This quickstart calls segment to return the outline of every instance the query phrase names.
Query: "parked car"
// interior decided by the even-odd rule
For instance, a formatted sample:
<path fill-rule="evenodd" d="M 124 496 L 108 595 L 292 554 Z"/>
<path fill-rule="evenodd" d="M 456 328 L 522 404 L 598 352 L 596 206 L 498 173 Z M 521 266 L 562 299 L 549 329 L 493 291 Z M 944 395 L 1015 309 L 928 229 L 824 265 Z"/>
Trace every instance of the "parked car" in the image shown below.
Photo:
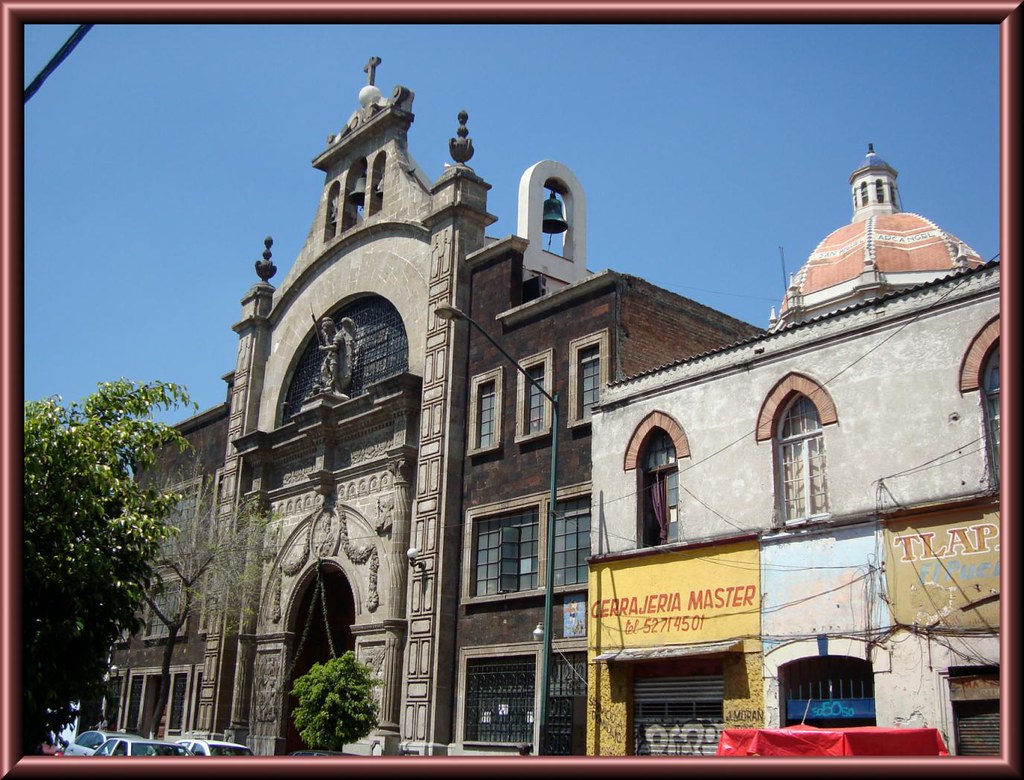
<path fill-rule="evenodd" d="M 65 756 L 83 756 L 92 755 L 98 747 L 110 738 L 121 737 L 129 737 L 141 739 L 140 735 L 128 732 L 89 730 L 80 734 L 71 742 L 67 745 L 63 752 Z"/>
<path fill-rule="evenodd" d="M 177 743 L 163 740 L 151 739 L 130 735 L 124 735 L 109 739 L 99 746 L 93 754 L 95 756 L 192 756 L 192 752 L 186 747 Z"/>
<path fill-rule="evenodd" d="M 254 755 L 253 751 L 247 746 L 237 743 L 225 741 L 186 738 L 177 740 L 177 743 L 186 746 L 194 755 L 205 756 L 249 756 Z"/>

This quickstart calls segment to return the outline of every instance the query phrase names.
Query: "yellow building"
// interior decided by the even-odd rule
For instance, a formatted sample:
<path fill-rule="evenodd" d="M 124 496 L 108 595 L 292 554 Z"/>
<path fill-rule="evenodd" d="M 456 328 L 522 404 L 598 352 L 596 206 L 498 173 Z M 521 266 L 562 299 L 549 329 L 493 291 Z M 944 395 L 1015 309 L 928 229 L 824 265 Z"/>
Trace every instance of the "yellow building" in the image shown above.
<path fill-rule="evenodd" d="M 763 689 L 761 674 L 759 549 L 755 538 L 710 545 L 679 546 L 653 554 L 649 549 L 591 559 L 588 608 L 588 657 L 590 664 L 588 742 L 589 755 L 713 755 L 722 727 L 760 726 L 763 722 Z"/>

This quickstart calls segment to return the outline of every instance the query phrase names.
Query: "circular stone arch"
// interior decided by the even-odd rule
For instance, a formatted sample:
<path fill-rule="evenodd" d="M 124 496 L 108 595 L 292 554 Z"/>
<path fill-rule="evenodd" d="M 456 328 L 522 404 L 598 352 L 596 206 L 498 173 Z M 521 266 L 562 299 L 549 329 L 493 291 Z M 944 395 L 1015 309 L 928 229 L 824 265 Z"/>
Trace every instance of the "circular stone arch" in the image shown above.
<path fill-rule="evenodd" d="M 986 324 L 974 338 L 965 354 L 960 373 L 960 388 L 962 394 L 979 389 L 981 383 L 983 366 L 991 350 L 998 342 L 1000 329 L 1000 317 L 996 316 Z"/>
<path fill-rule="evenodd" d="M 836 406 L 824 386 L 806 376 L 795 372 L 789 374 L 779 381 L 768 395 L 762 406 L 758 417 L 756 431 L 756 441 L 772 439 L 774 423 L 780 410 L 787 406 L 792 397 L 797 394 L 806 396 L 817 409 L 821 425 L 835 424 L 838 420 Z"/>
<path fill-rule="evenodd" d="M 355 621 L 356 607 L 353 589 L 344 571 L 336 561 L 324 559 L 319 563 L 326 601 L 326 620 L 324 607 L 318 599 L 314 601 L 317 582 L 317 563 L 310 566 L 296 586 L 293 599 L 290 604 L 286 624 L 294 637 L 290 655 L 294 658 L 285 684 L 284 734 L 286 741 L 286 753 L 306 747 L 296 729 L 290 713 L 298 701 L 289 694 L 296 678 L 305 674 L 315 662 L 323 663 L 331 658 L 331 644 L 338 657 L 348 650 L 355 650 L 355 638 L 350 628 Z"/>
<path fill-rule="evenodd" d="M 688 441 L 682 426 L 668 414 L 660 411 L 656 411 L 649 414 L 638 424 L 633 433 L 626 450 L 624 462 L 624 470 L 629 471 L 635 469 L 642 449 L 650 433 L 656 429 L 663 429 L 672 440 L 676 451 L 676 460 L 690 456 Z"/>

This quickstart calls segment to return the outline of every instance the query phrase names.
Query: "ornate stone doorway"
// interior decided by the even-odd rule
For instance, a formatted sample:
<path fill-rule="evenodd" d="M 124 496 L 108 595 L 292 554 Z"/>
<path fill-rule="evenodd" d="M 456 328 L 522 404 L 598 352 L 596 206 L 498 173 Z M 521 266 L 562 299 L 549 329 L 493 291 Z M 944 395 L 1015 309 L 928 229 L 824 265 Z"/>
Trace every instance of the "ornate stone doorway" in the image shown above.
<path fill-rule="evenodd" d="M 351 586 L 342 571 L 330 561 L 324 561 L 320 572 L 326 604 L 326 622 L 324 607 L 319 598 L 314 601 L 317 585 L 315 570 L 304 586 L 304 592 L 290 621 L 290 630 L 294 632 L 297 653 L 290 677 L 286 682 L 286 691 L 290 691 L 294 680 L 307 672 L 314 663 L 323 663 L 331 658 L 331 644 L 328 640 L 328 627 L 335 652 L 338 656 L 346 651 L 355 649 L 355 640 L 350 628 L 355 620 L 355 605 Z M 301 739 L 292 718 L 292 711 L 297 702 L 289 693 L 286 698 L 285 714 L 286 732 L 285 753 L 309 747 Z"/>

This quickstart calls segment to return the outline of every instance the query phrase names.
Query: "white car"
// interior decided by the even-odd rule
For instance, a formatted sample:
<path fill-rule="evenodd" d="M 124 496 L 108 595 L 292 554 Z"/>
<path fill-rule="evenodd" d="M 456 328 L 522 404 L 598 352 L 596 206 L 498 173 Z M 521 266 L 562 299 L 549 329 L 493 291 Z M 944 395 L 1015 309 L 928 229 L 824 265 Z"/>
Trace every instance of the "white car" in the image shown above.
<path fill-rule="evenodd" d="M 92 755 L 96 757 L 111 756 L 190 756 L 193 754 L 186 747 L 177 743 L 158 739 L 151 739 L 130 735 L 112 737 L 99 746 Z"/>
<path fill-rule="evenodd" d="M 84 756 L 93 755 L 96 749 L 108 739 L 116 737 L 127 737 L 141 739 L 140 735 L 126 732 L 91 730 L 80 733 L 64 750 L 64 756 Z"/>
<path fill-rule="evenodd" d="M 186 738 L 177 740 L 178 744 L 185 746 L 195 755 L 202 756 L 250 756 L 255 754 L 250 748 L 242 744 L 225 741 Z"/>

